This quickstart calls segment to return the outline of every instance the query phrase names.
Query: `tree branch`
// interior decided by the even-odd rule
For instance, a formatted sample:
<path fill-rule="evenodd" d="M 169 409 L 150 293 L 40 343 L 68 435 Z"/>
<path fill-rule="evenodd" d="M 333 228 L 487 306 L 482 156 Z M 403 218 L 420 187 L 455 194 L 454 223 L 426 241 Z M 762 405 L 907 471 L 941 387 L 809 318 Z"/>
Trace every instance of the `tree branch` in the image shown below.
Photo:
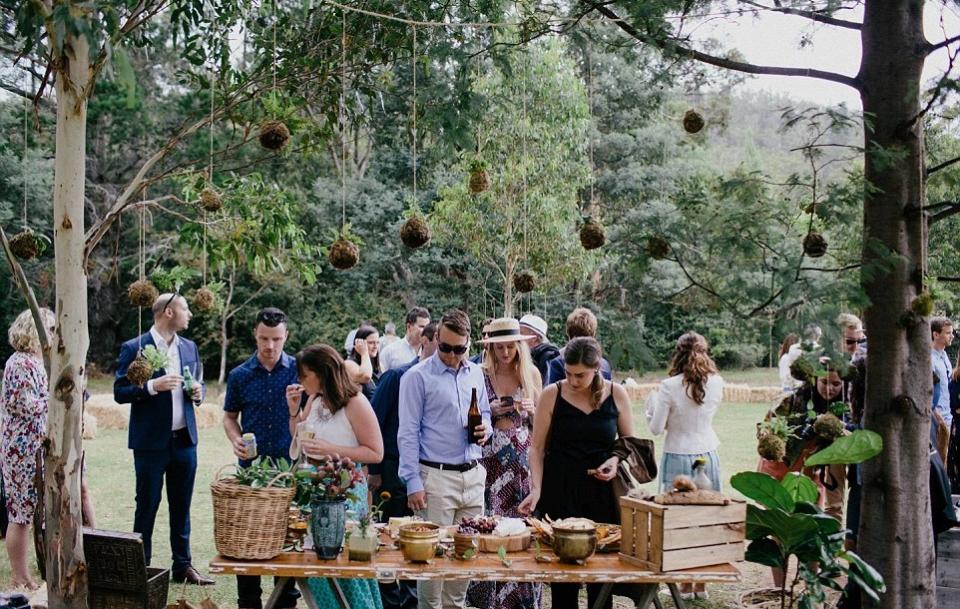
<path fill-rule="evenodd" d="M 628 23 L 612 10 L 602 5 L 592 4 L 595 10 L 612 20 L 626 33 L 641 42 L 652 45 L 680 56 L 718 67 L 735 71 L 752 74 L 808 77 L 846 85 L 860 92 L 860 81 L 856 78 L 837 73 L 816 69 L 758 65 L 723 58 L 711 55 L 677 44 L 666 45 L 663 41 L 639 31 Z"/>
<path fill-rule="evenodd" d="M 928 176 L 936 172 L 946 168 L 960 161 L 960 156 L 956 157 L 940 163 L 926 170 L 926 175 Z"/>
<path fill-rule="evenodd" d="M 740 2 L 757 8 L 763 10 L 802 17 L 817 22 L 858 31 L 862 29 L 862 23 L 858 22 L 839 19 L 830 16 L 819 12 L 780 6 L 778 3 L 776 6 L 768 6 L 747 0 L 740 0 Z"/>
<path fill-rule="evenodd" d="M 942 203 L 937 206 L 946 206 L 947 208 L 934 214 L 928 218 L 928 224 L 933 224 L 960 213 L 960 202 L 952 202 L 948 203 Z"/>
<path fill-rule="evenodd" d="M 929 45 L 927 49 L 927 55 L 928 55 L 940 49 L 945 48 L 954 43 L 960 41 L 960 34 L 946 39 L 938 43 Z"/>

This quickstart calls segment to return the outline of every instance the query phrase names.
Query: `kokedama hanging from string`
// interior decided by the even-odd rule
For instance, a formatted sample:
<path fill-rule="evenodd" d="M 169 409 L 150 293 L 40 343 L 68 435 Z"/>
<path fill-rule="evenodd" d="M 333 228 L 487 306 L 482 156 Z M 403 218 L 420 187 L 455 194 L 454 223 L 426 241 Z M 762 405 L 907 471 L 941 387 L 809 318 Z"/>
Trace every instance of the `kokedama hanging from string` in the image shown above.
<path fill-rule="evenodd" d="M 606 241 L 606 237 L 603 225 L 589 217 L 581 228 L 579 233 L 579 237 L 582 247 L 587 250 L 592 250 L 602 247 Z"/>
<path fill-rule="evenodd" d="M 705 125 L 705 120 L 699 113 L 692 109 L 690 109 L 684 114 L 683 123 L 684 130 L 688 133 L 695 134 L 701 131 Z"/>
<path fill-rule="evenodd" d="M 803 249 L 805 254 L 812 258 L 818 258 L 823 256 L 827 252 L 828 244 L 826 240 L 821 234 L 810 231 L 805 237 L 803 241 Z"/>
<path fill-rule="evenodd" d="M 357 244 L 350 240 L 346 230 L 340 232 L 340 236 L 331 244 L 328 255 L 328 259 L 332 266 L 340 270 L 347 270 L 355 266 L 359 261 L 359 248 Z"/>
<path fill-rule="evenodd" d="M 646 253 L 652 258 L 658 260 L 663 260 L 669 255 L 670 249 L 670 244 L 665 238 L 659 235 L 653 235 L 648 238 L 645 247 Z"/>
<path fill-rule="evenodd" d="M 127 291 L 129 300 L 132 305 L 137 307 L 150 308 L 159 296 L 159 292 L 152 282 L 146 279 L 140 279 L 130 284 Z"/>
<path fill-rule="evenodd" d="M 513 285 L 515 290 L 520 293 L 528 293 L 533 291 L 536 286 L 536 275 L 532 270 L 526 269 L 514 273 L 513 278 Z"/>
<path fill-rule="evenodd" d="M 195 309 L 199 311 L 206 312 L 214 309 L 216 301 L 216 296 L 213 291 L 206 287 L 201 287 L 195 291 L 192 301 Z"/>
<path fill-rule="evenodd" d="M 202 190 L 200 194 L 200 204 L 203 209 L 209 212 L 217 212 L 222 208 L 223 204 L 222 197 L 216 190 L 211 187 L 207 187 Z"/>
<path fill-rule="evenodd" d="M 25 228 L 11 237 L 9 241 L 10 248 L 13 254 L 18 258 L 25 261 L 30 260 L 40 255 L 46 249 L 46 243 L 41 236 L 28 227 Z"/>
<path fill-rule="evenodd" d="M 477 159 L 470 163 L 469 172 L 469 189 L 472 194 L 478 194 L 489 190 L 491 183 L 490 177 L 486 167 L 486 163 L 482 160 Z"/>
<path fill-rule="evenodd" d="M 424 217 L 420 213 L 416 213 L 410 216 L 402 226 L 400 232 L 400 236 L 403 243 L 408 247 L 416 249 L 423 246 L 429 241 L 430 237 L 429 227 Z"/>

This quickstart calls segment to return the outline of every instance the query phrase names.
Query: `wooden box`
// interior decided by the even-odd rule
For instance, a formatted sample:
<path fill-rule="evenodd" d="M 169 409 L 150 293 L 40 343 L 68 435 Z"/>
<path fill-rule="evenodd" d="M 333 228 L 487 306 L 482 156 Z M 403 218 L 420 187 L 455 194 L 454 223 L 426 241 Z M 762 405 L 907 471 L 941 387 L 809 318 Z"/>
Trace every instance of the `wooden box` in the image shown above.
<path fill-rule="evenodd" d="M 960 528 L 954 528 L 940 534 L 936 539 L 937 551 L 936 582 L 937 606 L 941 609 L 960 609 Z M 958 496 L 954 496 L 955 503 Z"/>
<path fill-rule="evenodd" d="M 89 595 L 88 600 L 91 609 L 162 609 L 166 607 L 170 575 L 169 570 L 146 566 L 142 537 L 139 533 L 132 533 L 84 528 L 84 552 L 88 570 Z"/>
<path fill-rule="evenodd" d="M 734 500 L 729 505 L 664 505 L 625 496 L 620 498 L 622 537 L 619 556 L 621 560 L 656 572 L 678 570 L 741 561 L 744 557 L 746 503 Z"/>

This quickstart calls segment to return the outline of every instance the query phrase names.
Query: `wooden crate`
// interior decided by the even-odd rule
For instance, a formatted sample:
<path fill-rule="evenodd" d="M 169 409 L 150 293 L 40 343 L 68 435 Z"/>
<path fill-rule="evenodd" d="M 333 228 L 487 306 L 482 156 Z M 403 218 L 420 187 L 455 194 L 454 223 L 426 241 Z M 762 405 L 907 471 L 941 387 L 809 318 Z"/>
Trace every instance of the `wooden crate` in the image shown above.
<path fill-rule="evenodd" d="M 623 496 L 620 500 L 622 534 L 620 560 L 657 572 L 678 570 L 741 561 L 744 557 L 746 503 L 736 500 L 727 505 L 664 505 Z"/>
<path fill-rule="evenodd" d="M 938 607 L 942 609 L 960 609 L 960 528 L 954 528 L 940 534 L 937 538 L 937 557 L 936 588 Z M 957 501 L 957 495 L 953 499 Z"/>

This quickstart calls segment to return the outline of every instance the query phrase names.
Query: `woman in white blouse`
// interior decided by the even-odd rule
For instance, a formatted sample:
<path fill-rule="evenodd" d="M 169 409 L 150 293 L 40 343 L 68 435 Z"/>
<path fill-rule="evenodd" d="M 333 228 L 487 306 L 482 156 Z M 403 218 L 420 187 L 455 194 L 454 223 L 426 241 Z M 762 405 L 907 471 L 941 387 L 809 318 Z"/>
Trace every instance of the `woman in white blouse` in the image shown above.
<path fill-rule="evenodd" d="M 711 423 L 722 398 L 724 382 L 708 352 L 708 344 L 703 336 L 695 332 L 687 332 L 679 338 L 671 362 L 668 378 L 661 383 L 659 390 L 647 403 L 647 417 L 651 433 L 658 435 L 666 431 L 660 474 L 661 490 L 671 489 L 674 478 L 681 474 L 692 476 L 694 461 L 702 456 L 706 461 L 706 474 L 711 481 L 714 490 L 721 491 L 720 462 L 716 451 L 720 443 Z"/>

